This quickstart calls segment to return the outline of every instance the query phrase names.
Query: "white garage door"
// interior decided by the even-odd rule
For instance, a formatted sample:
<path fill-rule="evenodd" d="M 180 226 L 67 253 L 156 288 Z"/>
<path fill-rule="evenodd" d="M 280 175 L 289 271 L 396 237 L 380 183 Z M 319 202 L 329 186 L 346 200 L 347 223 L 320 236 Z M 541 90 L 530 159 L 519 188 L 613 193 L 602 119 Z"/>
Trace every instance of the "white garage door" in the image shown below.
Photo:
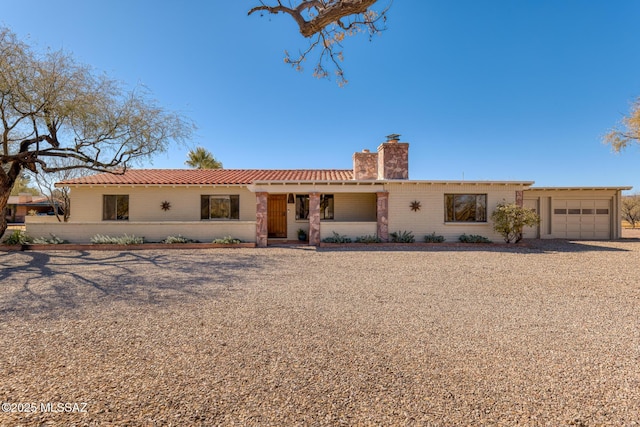
<path fill-rule="evenodd" d="M 576 239 L 611 239 L 611 212 L 609 200 L 563 200 L 553 200 L 552 234 L 557 238 Z"/>

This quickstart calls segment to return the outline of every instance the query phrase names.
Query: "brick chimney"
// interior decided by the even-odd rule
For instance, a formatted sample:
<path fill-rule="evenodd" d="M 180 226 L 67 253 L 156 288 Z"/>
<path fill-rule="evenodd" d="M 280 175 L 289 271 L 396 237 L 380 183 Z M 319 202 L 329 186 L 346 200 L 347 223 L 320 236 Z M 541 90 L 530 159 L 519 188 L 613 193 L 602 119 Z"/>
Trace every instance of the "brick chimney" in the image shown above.
<path fill-rule="evenodd" d="M 353 172 L 354 180 L 376 180 L 378 177 L 378 153 L 372 153 L 367 149 L 365 149 L 361 152 L 357 152 L 353 154 Z"/>
<path fill-rule="evenodd" d="M 396 134 L 387 135 L 387 141 L 379 146 L 377 155 L 378 159 L 377 175 L 377 179 L 408 179 L 408 154 L 409 144 L 399 142 L 400 135 Z"/>

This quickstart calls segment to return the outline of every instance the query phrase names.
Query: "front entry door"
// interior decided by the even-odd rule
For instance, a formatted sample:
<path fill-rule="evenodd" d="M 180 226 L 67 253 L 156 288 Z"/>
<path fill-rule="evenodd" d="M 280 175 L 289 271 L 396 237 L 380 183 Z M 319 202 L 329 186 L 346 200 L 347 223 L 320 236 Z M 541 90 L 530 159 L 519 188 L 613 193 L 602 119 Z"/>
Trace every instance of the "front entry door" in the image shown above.
<path fill-rule="evenodd" d="M 268 196 L 267 211 L 267 216 L 268 238 L 287 238 L 287 194 L 277 195 L 279 194 L 271 195 Z"/>

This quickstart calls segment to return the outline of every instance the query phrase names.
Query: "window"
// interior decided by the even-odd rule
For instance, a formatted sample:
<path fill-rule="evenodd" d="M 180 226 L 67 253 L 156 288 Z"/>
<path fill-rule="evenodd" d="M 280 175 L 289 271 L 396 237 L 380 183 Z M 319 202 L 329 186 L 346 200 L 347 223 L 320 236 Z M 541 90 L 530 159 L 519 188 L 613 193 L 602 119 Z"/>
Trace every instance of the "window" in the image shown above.
<path fill-rule="evenodd" d="M 445 222 L 486 222 L 486 194 L 445 194 Z"/>
<path fill-rule="evenodd" d="M 129 220 L 129 195 L 103 195 L 103 220 Z"/>
<path fill-rule="evenodd" d="M 334 195 L 326 195 L 322 194 L 320 197 L 320 220 L 334 220 Z"/>
<path fill-rule="evenodd" d="M 320 220 L 330 220 L 334 219 L 334 196 L 331 194 L 320 194 Z M 295 209 L 296 215 L 296 220 L 304 220 L 309 218 L 309 195 L 296 195 L 296 205 Z"/>
<path fill-rule="evenodd" d="M 239 195 L 201 195 L 201 219 L 227 220 L 234 219 L 239 219 Z"/>
<path fill-rule="evenodd" d="M 296 215 L 296 220 L 303 220 L 308 219 L 309 213 L 309 195 L 296 195 L 296 205 L 295 209 Z"/>

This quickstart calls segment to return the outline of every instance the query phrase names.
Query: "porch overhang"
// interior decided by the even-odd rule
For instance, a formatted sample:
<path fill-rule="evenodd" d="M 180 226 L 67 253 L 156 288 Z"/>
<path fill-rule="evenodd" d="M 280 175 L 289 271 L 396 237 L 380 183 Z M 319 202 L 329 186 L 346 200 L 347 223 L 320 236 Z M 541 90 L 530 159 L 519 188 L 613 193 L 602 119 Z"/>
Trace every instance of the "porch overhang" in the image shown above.
<path fill-rule="evenodd" d="M 329 192 L 334 193 L 375 193 L 384 191 L 384 183 L 379 181 L 257 181 L 247 186 L 249 191 L 256 192 L 279 193 L 325 193 Z"/>
<path fill-rule="evenodd" d="M 387 184 L 416 185 L 434 185 L 432 186 L 443 185 L 474 186 L 515 186 L 530 187 L 536 182 L 532 181 L 479 181 L 475 180 L 471 181 L 461 180 L 387 180 L 380 183 Z"/>

